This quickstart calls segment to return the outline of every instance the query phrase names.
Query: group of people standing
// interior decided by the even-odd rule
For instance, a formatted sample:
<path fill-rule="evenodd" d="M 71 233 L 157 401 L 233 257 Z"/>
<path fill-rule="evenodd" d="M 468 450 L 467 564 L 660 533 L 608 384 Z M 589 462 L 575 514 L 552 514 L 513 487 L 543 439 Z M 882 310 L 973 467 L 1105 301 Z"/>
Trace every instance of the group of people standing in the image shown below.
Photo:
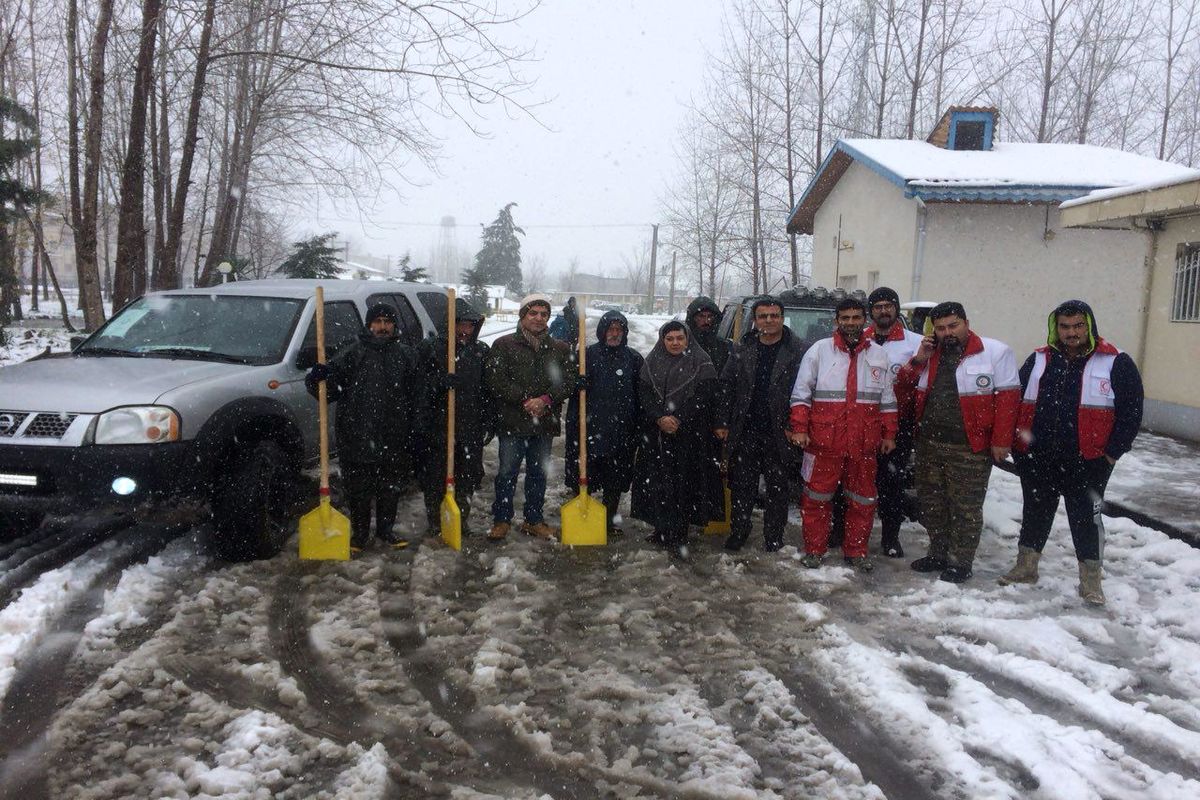
<path fill-rule="evenodd" d="M 846 564 L 863 573 L 873 570 L 867 544 L 877 511 L 882 519 L 881 551 L 892 558 L 905 555 L 898 535 L 904 518 L 917 518 L 929 534 L 929 551 L 911 566 L 956 584 L 969 580 L 982 529 L 982 509 L 991 467 L 1014 451 L 1025 503 L 1017 563 L 1000 583 L 1033 583 L 1060 497 L 1064 498 L 1080 569 L 1080 595 L 1101 605 L 1102 496 L 1113 465 L 1131 446 L 1142 419 L 1142 382 L 1133 361 L 1099 336 L 1093 311 L 1082 301 L 1067 301 L 1050 313 L 1047 345 L 1032 353 L 1020 369 L 1009 346 L 973 332 L 963 305 L 946 301 L 930 310 L 932 333 L 923 337 L 905 328 L 896 291 L 879 287 L 864 303 L 851 297 L 837 303 L 833 336 L 804 342 L 784 324 L 784 306 L 772 296 L 757 298 L 751 308 L 752 328 L 735 342 L 718 335 L 721 310 L 706 296 L 691 302 L 684 321 L 667 321 L 645 358 L 628 345 L 629 321 L 617 310 L 602 315 L 587 351 L 587 376 L 579 376 L 575 351 L 550 333 L 551 304 L 547 295 L 530 294 L 521 302 L 517 330 L 487 345 L 477 340 L 483 317 L 459 301 L 455 373 L 448 374 L 445 335 L 408 348 L 395 337 L 396 310 L 381 305 L 370 310 L 362 339 L 307 376 L 310 390 L 326 379 L 336 405 L 340 458 L 356 548 L 369 539 L 372 503 L 379 537 L 402 547 L 392 529 L 401 484 L 414 470 L 424 490 L 431 531 L 438 529 L 438 506 L 444 488 L 446 392 L 453 385 L 457 397 L 455 487 L 467 535 L 471 496 L 483 479 L 482 450 L 494 435 L 500 442 L 489 540 L 504 541 L 512 530 L 517 479 L 525 467 L 522 533 L 544 539 L 557 535 L 543 515 L 552 438 L 562 433 L 561 413 L 566 406 L 567 440 L 564 483 L 577 490 L 579 391 L 587 390 L 588 482 L 607 508 L 610 533 L 621 533 L 619 506 L 631 489 L 631 515 L 651 525 L 653 541 L 684 557 L 690 528 L 724 517 L 723 485 L 731 494 L 730 531 L 723 547 L 739 551 L 751 536 L 753 507 L 762 500 L 764 550 L 782 548 L 792 487 L 802 478 L 803 566 L 819 568 L 832 541 L 840 541 Z M 915 471 L 917 509 L 907 502 L 906 486 Z"/>

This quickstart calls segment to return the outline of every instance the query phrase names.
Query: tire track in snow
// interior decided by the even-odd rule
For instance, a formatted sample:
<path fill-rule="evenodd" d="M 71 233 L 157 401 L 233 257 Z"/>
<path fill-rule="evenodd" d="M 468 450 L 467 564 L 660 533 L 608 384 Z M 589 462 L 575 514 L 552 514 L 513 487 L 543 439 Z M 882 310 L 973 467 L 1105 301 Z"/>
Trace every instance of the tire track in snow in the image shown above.
<path fill-rule="evenodd" d="M 7 606 L 20 590 L 32 583 L 43 573 L 62 566 L 114 534 L 135 524 L 131 517 L 122 516 L 85 527 L 70 527 L 48 536 L 39 535 L 36 541 L 19 540 L 23 543 L 12 551 L 0 564 L 0 608 Z"/>

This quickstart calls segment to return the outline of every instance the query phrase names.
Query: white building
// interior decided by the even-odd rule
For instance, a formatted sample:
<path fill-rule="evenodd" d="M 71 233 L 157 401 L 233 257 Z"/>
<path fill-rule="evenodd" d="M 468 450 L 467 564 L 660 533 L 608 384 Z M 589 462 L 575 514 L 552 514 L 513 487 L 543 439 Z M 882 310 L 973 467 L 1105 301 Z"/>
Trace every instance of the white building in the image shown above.
<path fill-rule="evenodd" d="M 882 284 L 896 289 L 903 300 L 961 300 L 976 331 L 1011 343 L 1020 358 L 1045 341 L 1047 313 L 1060 301 L 1077 297 L 1093 304 L 1104 334 L 1125 350 L 1137 352 L 1142 340 L 1143 294 L 1148 279 L 1144 236 L 1127 230 L 1083 231 L 1061 227 L 1059 204 L 1097 190 L 1190 174 L 1186 167 L 1112 149 L 1086 145 L 996 143 L 998 116 L 996 109 L 953 107 L 945 114 L 927 141 L 841 139 L 824 160 L 789 217 L 788 232 L 813 234 L 813 284 L 868 291 Z"/>

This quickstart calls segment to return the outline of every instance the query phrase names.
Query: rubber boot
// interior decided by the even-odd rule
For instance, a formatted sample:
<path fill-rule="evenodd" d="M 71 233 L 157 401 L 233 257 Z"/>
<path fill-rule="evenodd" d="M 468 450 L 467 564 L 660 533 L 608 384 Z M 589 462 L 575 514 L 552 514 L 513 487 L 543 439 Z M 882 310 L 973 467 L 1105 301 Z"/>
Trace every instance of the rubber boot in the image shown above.
<path fill-rule="evenodd" d="M 1080 580 L 1079 585 L 1079 594 L 1087 604 L 1101 606 L 1106 603 L 1102 588 L 1102 569 L 1100 560 L 1080 560 L 1079 565 Z"/>
<path fill-rule="evenodd" d="M 461 536 L 466 537 L 472 536 L 472 532 L 469 526 L 469 522 L 471 514 L 471 495 L 456 495 L 456 502 L 459 508 L 461 525 Z"/>
<path fill-rule="evenodd" d="M 1019 546 L 1016 564 L 1009 572 L 998 579 L 999 585 L 1022 584 L 1036 584 L 1039 578 L 1038 569 L 1041 553 L 1029 547 Z"/>

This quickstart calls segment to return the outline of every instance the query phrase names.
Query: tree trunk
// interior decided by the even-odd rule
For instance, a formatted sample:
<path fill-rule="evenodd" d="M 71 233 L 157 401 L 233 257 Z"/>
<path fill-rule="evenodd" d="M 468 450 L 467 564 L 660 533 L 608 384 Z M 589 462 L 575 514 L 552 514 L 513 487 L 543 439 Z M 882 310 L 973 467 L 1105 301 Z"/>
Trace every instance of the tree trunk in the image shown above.
<path fill-rule="evenodd" d="M 41 130 L 40 97 L 40 85 L 34 24 L 34 0 L 30 0 L 28 16 L 29 30 L 30 73 L 32 101 L 31 112 L 38 130 Z M 38 286 L 41 275 L 42 252 L 38 247 L 32 247 L 30 282 L 31 292 L 31 310 L 39 310 Z M 32 170 L 32 188 L 40 195 L 43 190 L 41 148 L 40 144 L 34 152 Z M 34 209 L 34 219 L 31 224 L 41 225 L 42 205 L 40 199 Z"/>
<path fill-rule="evenodd" d="M 89 55 L 90 80 L 88 110 L 84 133 L 84 174 L 80 224 L 76 232 L 77 268 L 80 290 L 80 299 L 87 330 L 95 330 L 104 322 L 105 316 L 100 288 L 100 279 L 97 261 L 97 214 L 105 81 L 104 58 L 112 20 L 113 0 L 99 0 L 96 27 Z"/>
<path fill-rule="evenodd" d="M 922 76 L 924 44 L 931 0 L 921 0 L 921 5 L 916 57 L 915 58 L 906 132 L 906 138 L 910 139 L 914 138 L 918 96 L 923 82 L 923 74 Z"/>
<path fill-rule="evenodd" d="M 63 323 L 67 330 L 72 333 L 76 331 L 69 319 L 69 308 L 60 286 L 49 255 L 44 244 L 44 235 L 41 221 L 31 219 L 26 209 L 21 209 L 22 214 L 32 229 L 35 243 L 35 248 L 42 256 L 44 267 L 44 273 L 52 282 L 59 301 Z"/>
<path fill-rule="evenodd" d="M 146 263 L 145 196 L 145 157 L 147 110 L 154 84 L 152 72 L 162 0 L 143 0 L 140 42 L 135 68 L 133 94 L 130 105 L 128 143 L 121 175 L 121 186 L 118 216 L 117 247 L 113 294 L 114 308 L 123 306 L 136 297 L 145 286 Z"/>

